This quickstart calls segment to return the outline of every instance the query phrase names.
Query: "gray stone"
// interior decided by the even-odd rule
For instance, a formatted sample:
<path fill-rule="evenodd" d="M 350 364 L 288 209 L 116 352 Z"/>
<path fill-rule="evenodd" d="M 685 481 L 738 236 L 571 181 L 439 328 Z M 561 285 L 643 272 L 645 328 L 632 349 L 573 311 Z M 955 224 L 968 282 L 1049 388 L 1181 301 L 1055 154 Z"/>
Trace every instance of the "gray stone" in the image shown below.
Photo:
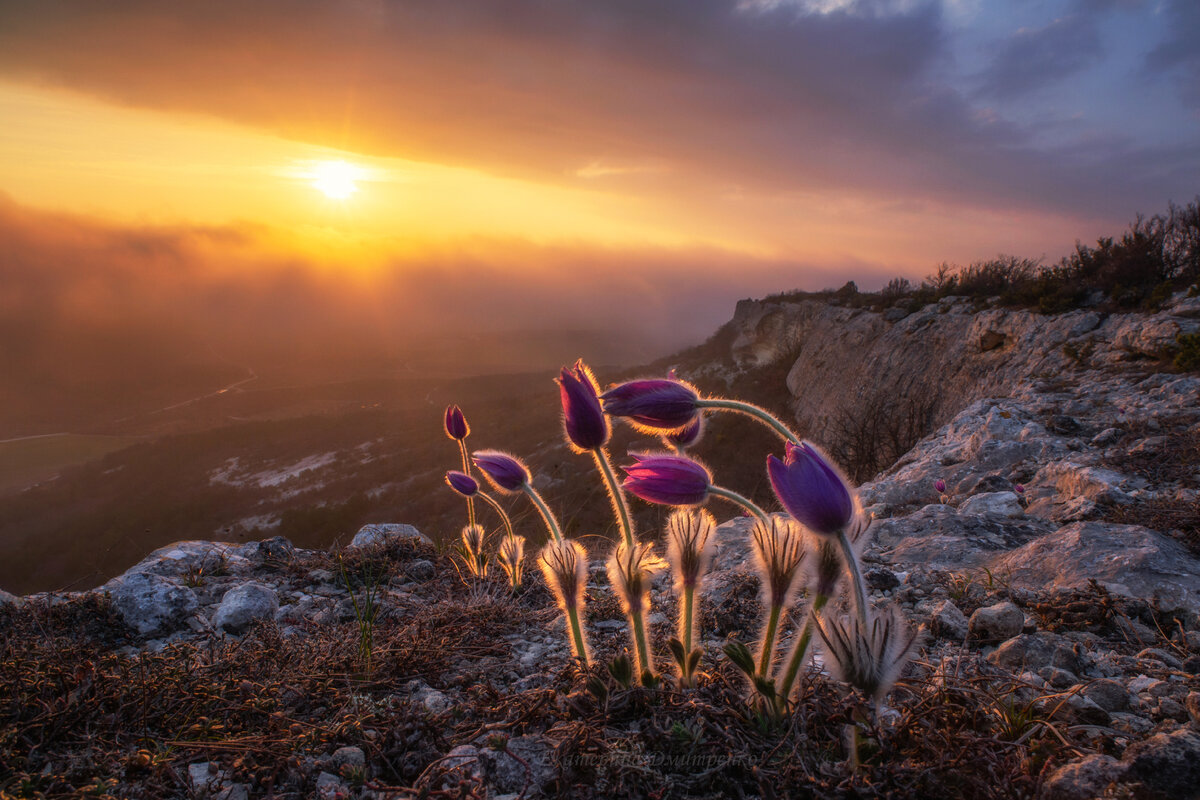
<path fill-rule="evenodd" d="M 351 793 L 349 785 L 338 776 L 327 772 L 321 772 L 318 776 L 316 782 L 316 797 L 320 800 L 348 800 Z"/>
<path fill-rule="evenodd" d="M 380 547 L 384 547 L 403 542 L 410 542 L 432 547 L 432 541 L 412 525 L 388 523 L 365 524 L 356 534 L 346 549 L 353 550 L 370 549 Z"/>
<path fill-rule="evenodd" d="M 482 749 L 479 754 L 485 763 L 488 780 L 498 792 L 524 792 L 527 797 L 544 796 L 545 787 L 557 779 L 557 770 L 553 761 L 554 747 L 541 736 L 527 735 L 507 739 L 502 748 Z M 520 762 L 518 758 L 528 765 L 528 769 Z"/>
<path fill-rule="evenodd" d="M 1200 734 L 1185 727 L 1170 733 L 1160 733 L 1146 740 L 1134 743 L 1127 749 L 1123 757 L 1128 766 L 1127 779 L 1139 781 L 1152 791 L 1173 799 L 1184 800 L 1200 797 Z"/>
<path fill-rule="evenodd" d="M 0 589 L 0 607 L 9 606 L 20 606 L 22 602 L 20 598 L 4 590 Z"/>
<path fill-rule="evenodd" d="M 961 503 L 958 510 L 962 514 L 993 514 L 1005 517 L 1019 517 L 1024 514 L 1024 510 L 1019 501 L 1018 495 L 1010 491 L 987 492 L 974 495 Z"/>
<path fill-rule="evenodd" d="M 1080 667 L 1079 658 L 1070 642 L 1063 637 L 1047 632 L 1040 632 L 1033 634 L 1022 634 L 1008 640 L 987 656 L 987 661 L 998 666 L 1036 670 L 1046 666 L 1052 666 L 1078 674 Z"/>
<path fill-rule="evenodd" d="M 215 762 L 199 762 L 188 765 L 188 774 L 194 795 L 205 800 L 248 800 L 248 787 L 244 784 L 233 782 L 227 772 L 219 769 L 219 765 Z"/>
<path fill-rule="evenodd" d="M 424 559 L 418 559 L 409 563 L 404 572 L 410 579 L 423 581 L 432 579 L 436 574 L 436 569 L 434 565 L 431 561 Z"/>
<path fill-rule="evenodd" d="M 1126 688 L 1117 681 L 1109 679 L 1100 679 L 1092 682 L 1082 688 L 1081 694 L 1090 699 L 1107 712 L 1124 711 L 1129 707 L 1130 695 Z"/>
<path fill-rule="evenodd" d="M 949 600 L 945 600 L 932 612 L 930 627 L 934 635 L 960 642 L 967 637 L 969 630 L 969 622 L 967 618 L 955 604 Z"/>
<path fill-rule="evenodd" d="M 365 767 L 366 762 L 365 753 L 361 748 L 353 746 L 348 746 L 340 748 L 333 753 L 329 760 L 329 766 L 339 772 L 344 767 L 361 768 Z"/>
<path fill-rule="evenodd" d="M 1045 800 L 1093 800 L 1104 795 L 1106 789 L 1114 783 L 1119 782 L 1127 767 L 1112 756 L 1095 754 L 1064 765 L 1053 772 L 1043 785 L 1039 797 Z"/>
<path fill-rule="evenodd" d="M 977 609 L 969 618 L 969 632 L 972 638 L 980 641 L 991 642 L 1004 641 L 1021 633 L 1024 625 L 1024 613 L 1009 600 L 994 605 Z"/>
<path fill-rule="evenodd" d="M 232 633 L 241 633 L 255 621 L 265 619 L 274 619 L 278 608 L 278 597 L 273 589 L 257 582 L 249 582 L 235 587 L 226 592 L 213 618 L 213 623 L 216 628 Z"/>
<path fill-rule="evenodd" d="M 169 633 L 182 627 L 198 607 L 198 600 L 193 590 L 170 579 L 146 572 L 128 572 L 101 587 L 110 594 L 115 608 L 125 623 L 144 636 Z"/>
<path fill-rule="evenodd" d="M 1047 590 L 1086 588 L 1092 578 L 1109 585 L 1119 593 L 1140 597 L 1172 597 L 1172 601 L 1194 609 L 1200 602 L 1200 561 L 1190 555 L 1181 543 L 1142 526 L 1076 521 L 993 560 L 991 569 L 1005 575 L 1011 585 Z"/>

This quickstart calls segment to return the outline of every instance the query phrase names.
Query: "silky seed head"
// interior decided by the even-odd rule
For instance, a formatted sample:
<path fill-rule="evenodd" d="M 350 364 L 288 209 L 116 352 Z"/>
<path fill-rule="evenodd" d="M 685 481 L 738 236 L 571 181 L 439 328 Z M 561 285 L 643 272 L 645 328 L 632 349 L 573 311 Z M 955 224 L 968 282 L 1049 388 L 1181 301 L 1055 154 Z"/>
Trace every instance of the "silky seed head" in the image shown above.
<path fill-rule="evenodd" d="M 622 541 L 615 549 L 607 563 L 608 576 L 621 602 L 622 608 L 627 615 L 640 614 L 649 607 L 652 574 L 666 567 L 666 562 L 654 553 L 650 543 L 636 542 L 631 548 Z"/>
<path fill-rule="evenodd" d="M 751 538 L 762 583 L 764 602 L 771 607 L 785 606 L 797 587 L 801 564 L 805 556 L 803 529 L 795 520 L 772 515 L 766 523 L 760 520 L 756 522 L 751 532 Z"/>
<path fill-rule="evenodd" d="M 538 562 L 548 585 L 555 596 L 560 609 L 565 612 L 568 608 L 582 609 L 584 605 L 584 591 L 586 587 L 586 576 L 587 554 L 581 543 L 571 540 L 565 540 L 561 542 L 549 542 L 541 551 Z"/>
<path fill-rule="evenodd" d="M 667 558 L 671 565 L 676 590 L 679 594 L 686 588 L 696 588 L 711 565 L 715 549 L 714 533 L 716 524 L 712 515 L 704 509 L 678 509 L 669 516 L 666 528 Z"/>

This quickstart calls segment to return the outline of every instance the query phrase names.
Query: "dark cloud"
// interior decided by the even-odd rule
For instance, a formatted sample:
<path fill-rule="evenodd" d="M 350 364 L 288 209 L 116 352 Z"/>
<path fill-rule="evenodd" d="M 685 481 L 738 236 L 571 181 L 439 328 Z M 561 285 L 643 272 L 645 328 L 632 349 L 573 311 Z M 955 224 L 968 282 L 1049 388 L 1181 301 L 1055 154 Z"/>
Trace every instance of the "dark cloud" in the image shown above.
<path fill-rule="evenodd" d="M 1200 4 L 1194 0 L 1168 0 L 1163 11 L 1166 17 L 1168 34 L 1146 57 L 1146 69 L 1154 75 L 1168 74 L 1177 80 L 1184 100 L 1195 111 L 1200 112 Z"/>
<path fill-rule="evenodd" d="M 1082 71 L 1102 57 L 1101 45 L 1094 21 L 1090 16 L 1074 15 L 1058 19 L 1041 28 L 1018 30 L 1001 44 L 993 60 L 981 77 L 981 92 L 1002 99 L 1009 99 L 1050 86 Z"/>
<path fill-rule="evenodd" d="M 196 5 L 143 0 L 111 2 L 0 0 L 0 69 L 10 76 L 68 86 L 139 106 L 204 111 L 299 138 L 361 151 L 484 168 L 498 173 L 569 182 L 588 164 L 655 164 L 662 176 L 654 184 L 677 197 L 731 185 L 772 191 L 836 189 L 945 200 L 1000 208 L 1026 206 L 1125 215 L 1131 202 L 1150 208 L 1191 191 L 1200 176 L 1190 165 L 1164 184 L 1144 188 L 1136 180 L 1098 193 L 1088 180 L 1060 153 L 1037 149 L 1026 132 L 981 112 L 937 77 L 947 64 L 948 34 L 938 3 L 862 3 L 829 14 L 805 13 L 794 3 L 762 4 L 752 9 L 733 0 L 468 0 L 434 3 L 369 0 L 335 3 L 312 0 L 216 0 Z M 1064 46 L 1062 53 L 1031 45 L 1037 74 L 1066 75 L 1086 59 L 1086 30 L 1053 27 L 1041 33 L 1041 44 Z M 996 68 L 995 89 L 1011 92 L 1037 78 L 1009 59 Z"/>

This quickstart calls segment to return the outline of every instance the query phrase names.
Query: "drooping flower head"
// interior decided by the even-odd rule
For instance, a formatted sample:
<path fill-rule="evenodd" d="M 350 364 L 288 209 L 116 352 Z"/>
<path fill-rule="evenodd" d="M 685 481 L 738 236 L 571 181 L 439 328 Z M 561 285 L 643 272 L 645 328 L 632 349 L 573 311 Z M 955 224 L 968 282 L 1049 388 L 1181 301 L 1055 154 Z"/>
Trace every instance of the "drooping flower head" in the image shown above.
<path fill-rule="evenodd" d="M 1012 486 L 1014 492 L 1019 495 L 1023 495 L 1025 491 L 1024 485 L 1017 483 Z"/>
<path fill-rule="evenodd" d="M 703 421 L 703 416 L 698 414 L 693 420 L 679 430 L 666 433 L 663 438 L 670 444 L 678 448 L 688 448 L 694 446 L 702 437 L 704 428 Z"/>
<path fill-rule="evenodd" d="M 667 566 L 666 562 L 654 553 L 651 544 L 647 542 L 640 542 L 631 547 L 622 542 L 616 548 L 606 564 L 609 579 L 619 598 L 624 612 L 628 615 L 640 615 L 648 609 L 650 604 L 651 575 Z"/>
<path fill-rule="evenodd" d="M 446 481 L 448 485 L 458 493 L 466 497 L 472 497 L 477 494 L 479 487 L 478 481 L 471 476 L 459 471 L 449 471 L 446 475 Z"/>
<path fill-rule="evenodd" d="M 497 554 L 497 561 L 507 577 L 510 585 L 514 590 L 521 587 L 523 576 L 525 537 L 508 534 L 501 541 Z"/>
<path fill-rule="evenodd" d="M 677 592 L 681 594 L 685 588 L 696 588 L 710 567 L 715 549 L 715 518 L 705 509 L 678 509 L 669 516 L 666 528 L 667 558 L 671 565 Z"/>
<path fill-rule="evenodd" d="M 944 480 L 939 478 L 940 479 L 935 480 L 934 485 L 935 490 L 940 494 L 944 494 L 946 491 L 947 485 Z"/>
<path fill-rule="evenodd" d="M 605 392 L 601 397 L 604 409 L 609 415 L 627 418 L 640 430 L 649 433 L 660 433 L 678 430 L 692 422 L 699 413 L 699 394 L 693 387 L 681 381 L 666 379 L 644 379 L 621 384 Z"/>
<path fill-rule="evenodd" d="M 469 426 L 461 409 L 456 405 L 449 405 L 445 411 L 444 426 L 447 436 L 452 439 L 461 441 L 469 435 Z"/>
<path fill-rule="evenodd" d="M 528 468 L 516 457 L 497 451 L 477 451 L 471 455 L 473 462 L 485 475 L 493 486 L 499 491 L 507 493 L 521 492 L 531 479 Z"/>
<path fill-rule="evenodd" d="M 787 443 L 785 460 L 781 461 L 771 454 L 767 460 L 768 474 L 775 494 L 789 514 L 807 528 L 820 535 L 834 536 L 851 522 L 858 510 L 853 491 L 847 479 L 819 448 L 806 441 L 798 445 Z"/>
<path fill-rule="evenodd" d="M 667 505 L 684 506 L 700 505 L 706 501 L 711 483 L 711 476 L 706 468 L 694 460 L 681 456 L 665 454 L 629 454 L 634 460 L 633 464 L 621 467 L 628 474 L 621 486 L 624 490 L 648 502 Z"/>
<path fill-rule="evenodd" d="M 565 432 L 573 447 L 582 452 L 597 449 L 607 443 L 611 432 L 610 425 L 599 400 L 599 387 L 590 369 L 579 359 L 571 369 L 563 368 L 558 379 L 562 406 Z"/>
<path fill-rule="evenodd" d="M 764 604 L 770 607 L 781 607 L 786 605 L 798 587 L 801 575 L 800 566 L 805 557 L 803 530 L 795 520 L 771 516 L 767 522 L 757 521 L 751 531 L 751 539 L 761 580 Z"/>
<path fill-rule="evenodd" d="M 831 616 L 817 618 L 816 625 L 831 670 L 838 679 L 858 689 L 871 699 L 878 701 L 890 690 L 919 644 L 921 633 L 908 628 L 896 606 L 891 605 L 870 613 L 865 631 L 855 615 L 840 619 Z"/>

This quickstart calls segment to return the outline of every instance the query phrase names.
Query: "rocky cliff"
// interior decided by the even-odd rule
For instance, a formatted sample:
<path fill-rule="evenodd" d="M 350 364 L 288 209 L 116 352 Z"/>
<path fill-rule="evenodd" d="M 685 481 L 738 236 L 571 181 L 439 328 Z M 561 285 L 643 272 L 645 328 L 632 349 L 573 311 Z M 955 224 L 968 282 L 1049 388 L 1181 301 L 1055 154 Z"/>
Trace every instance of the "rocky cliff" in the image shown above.
<path fill-rule="evenodd" d="M 832 432 L 825 425 L 858 399 L 882 395 L 924 403 L 935 428 L 859 492 L 871 522 L 864 557 L 873 594 L 899 601 L 912 624 L 928 628 L 926 646 L 872 736 L 903 759 L 875 758 L 855 772 L 842 764 L 839 725 L 852 719 L 852 697 L 823 681 L 818 658 L 805 701 L 824 706 L 792 731 L 789 766 L 771 761 L 779 742 L 749 731 L 727 705 L 741 691 L 719 653 L 726 636 L 753 639 L 758 611 L 745 519 L 719 526 L 719 552 L 701 611 L 708 685 L 696 695 L 616 693 L 598 705 L 571 673 L 561 621 L 536 573 L 526 594 L 516 599 L 462 582 L 449 558 L 409 525 L 367 526 L 343 554 L 354 570 L 377 568 L 381 671 L 345 696 L 310 709 L 281 689 L 271 714 L 298 719 L 271 778 L 303 795 L 381 797 L 381 778 L 437 793 L 472 787 L 476 795 L 550 796 L 594 785 L 597 791 L 673 792 L 688 797 L 724 792 L 767 797 L 763 775 L 818 796 L 846 796 L 870 785 L 892 796 L 993 796 L 1094 797 L 1111 789 L 1146 797 L 1195 797 L 1200 749 L 1200 378 L 1170 369 L 1163 360 L 1180 335 L 1200 330 L 1200 301 L 1179 297 L 1164 313 L 1108 315 L 1089 310 L 1054 316 L 969 307 L 954 298 L 914 313 L 865 311 L 815 303 L 739 303 L 734 320 L 733 368 L 712 364 L 693 367 L 692 374 L 722 378 L 736 395 L 738 372 L 787 359 L 798 427 L 819 438 Z M 300 664 L 335 638 L 353 639 L 367 584 L 341 574 L 332 556 L 275 539 L 243 546 L 190 541 L 162 549 L 94 593 L 0 598 L 0 612 L 31 630 L 60 605 L 104 602 L 113 614 L 105 651 L 115 667 L 148 652 L 213 668 L 251 646 L 276 649 L 285 687 L 303 685 L 318 669 L 286 674 L 289 658 Z M 243 798 L 265 786 L 247 764 L 200 745 L 181 749 L 178 791 Z M 626 645 L 625 623 L 597 559 L 590 570 L 588 624 L 597 660 L 609 659 Z M 671 635 L 674 599 L 665 575 L 652 591 L 651 628 L 660 643 Z M 325 718 L 363 704 L 371 708 L 368 722 L 340 728 Z M 668 760 L 684 752 L 708 758 L 708 772 Z M 945 761 L 941 735 L 952 738 L 962 757 Z"/>

